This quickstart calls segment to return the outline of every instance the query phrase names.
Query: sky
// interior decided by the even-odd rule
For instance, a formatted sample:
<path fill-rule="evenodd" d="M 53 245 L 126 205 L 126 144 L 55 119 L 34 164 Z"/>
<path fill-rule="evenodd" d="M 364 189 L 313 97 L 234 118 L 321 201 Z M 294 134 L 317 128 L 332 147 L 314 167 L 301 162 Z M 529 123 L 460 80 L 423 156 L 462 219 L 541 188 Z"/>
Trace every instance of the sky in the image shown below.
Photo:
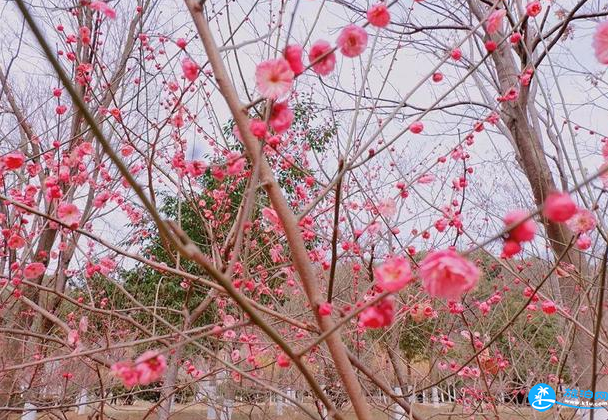
<path fill-rule="evenodd" d="M 373 133 L 379 118 L 387 117 L 376 110 L 371 116 L 372 124 L 362 125 L 370 114 L 364 109 L 354 117 L 352 111 L 340 112 L 357 106 L 354 97 L 340 91 L 355 92 L 362 88 L 362 70 L 369 61 L 373 64 L 365 81 L 366 94 L 373 96 L 379 94 L 389 101 L 399 101 L 415 87 L 465 34 L 461 31 L 443 31 L 434 36 L 434 46 L 422 43 L 427 35 L 406 36 L 399 43 L 385 38 L 386 34 L 369 28 L 369 47 L 362 57 L 355 59 L 339 58 L 336 72 L 322 81 L 317 77 L 308 75 L 297 82 L 297 91 L 313 93 L 315 100 L 333 111 L 330 115 L 338 120 L 342 129 L 336 141 L 346 144 L 348 131 L 354 126 L 358 138 L 365 142 Z M 546 106 L 559 124 L 568 117 L 571 122 L 560 129 L 566 148 L 572 157 L 575 169 L 593 170 L 600 164 L 599 135 L 589 135 L 587 130 L 574 130 L 578 126 L 608 134 L 605 68 L 596 61 L 591 48 L 591 38 L 596 23 L 577 21 L 569 38 L 559 42 L 537 73 L 543 87 L 537 97 L 542 99 L 541 116 L 547 118 Z M 238 61 L 249 88 L 253 93 L 255 64 L 278 55 L 276 47 L 284 45 L 286 28 L 294 12 L 290 41 L 304 44 L 307 49 L 317 38 L 334 42 L 341 28 L 348 23 L 362 24 L 363 20 L 353 11 L 333 2 L 317 0 L 287 1 L 281 31 L 276 28 L 276 15 L 270 16 L 280 2 L 275 0 L 257 2 L 251 15 L 234 36 L 236 45 L 271 34 L 268 38 L 239 48 Z M 495 233 L 500 225 L 499 218 L 505 207 L 530 207 L 532 203 L 526 181 L 514 162 L 514 154 L 508 140 L 498 130 L 487 127 L 470 149 L 472 157 L 469 163 L 477 170 L 464 213 L 470 223 L 478 224 L 479 239 Z M 425 134 L 414 136 L 407 133 L 399 138 L 391 155 L 403 173 L 411 177 L 434 162 L 437 152 L 448 153 L 459 141 L 475 120 L 487 116 L 486 108 L 464 106 L 447 113 L 432 112 L 424 118 Z M 4 70 L 10 66 L 10 77 L 31 111 L 35 113 L 39 94 L 56 80 L 26 29 L 22 44 L 18 42 L 22 28 L 22 19 L 12 4 L 7 2 L 1 8 L 4 36 L 0 42 L 0 64 Z M 430 201 L 440 206 L 453 195 L 448 186 L 460 166 L 450 161 L 448 170 L 437 173 L 440 180 L 432 185 L 415 187 L 419 198 L 412 198 L 403 210 L 402 238 L 406 244 L 411 228 L 422 229 L 432 223 L 434 217 L 425 212 Z M 174 39 L 180 37 L 193 38 L 193 27 L 181 1 L 160 0 L 155 7 L 153 18 L 147 23 L 146 33 L 153 37 L 162 34 Z M 448 23 L 448 19 L 438 13 L 439 1 L 430 0 L 423 3 L 400 2 L 393 9 L 393 21 L 430 25 Z M 408 103 L 424 109 L 463 77 L 467 69 L 449 63 L 440 68 L 446 77 L 441 84 L 425 83 L 413 93 Z M 384 177 L 382 170 L 387 170 L 388 158 L 385 154 L 361 168 L 360 180 L 364 172 L 377 175 L 365 181 L 377 199 L 394 195 L 394 182 L 402 177 L 394 171 Z M 249 1 L 228 2 L 230 10 L 227 14 L 224 1 L 208 1 L 213 13 L 221 13 L 220 18 L 212 24 L 217 43 L 223 43 L 228 33 L 228 17 L 233 28 L 251 8 L 253 3 Z M 117 22 L 105 27 L 108 52 L 120 39 L 121 29 L 135 4 L 124 0 L 113 3 L 119 12 Z M 495 96 L 487 78 L 477 85 L 471 77 L 444 101 L 483 101 L 479 86 L 483 85 Z M 105 238 L 117 239 L 124 235 L 126 220 L 119 212 L 96 222 L 96 227 Z M 51 43 L 58 42 L 52 26 L 58 23 L 68 24 L 60 11 L 41 8 L 39 1 L 34 9 L 38 20 L 46 22 L 46 35 Z M 189 158 L 202 158 L 209 150 L 208 144 L 192 131 L 185 133 Z M 407 107 L 398 113 L 394 122 L 383 132 L 386 139 L 409 125 L 416 114 Z M 219 121 L 225 121 L 230 117 L 222 98 L 215 91 L 210 100 Z M 227 63 L 241 93 L 245 97 L 233 51 L 226 51 Z M 330 177 L 336 172 L 337 148 L 328 151 L 323 168 Z M 206 62 L 199 40 L 193 40 L 187 50 L 200 63 Z M 193 94 L 186 104 L 193 109 L 204 109 L 204 98 Z M 462 51 L 473 63 L 479 59 L 479 53 L 467 45 Z M 179 59 L 167 66 L 169 76 L 179 76 Z M 572 7 L 574 1 L 553 1 L 553 10 Z M 217 133 L 216 124 L 201 118 L 203 126 Z M 180 52 L 169 43 L 166 48 L 168 58 Z M 557 21 L 553 12 L 548 19 L 548 27 Z M 363 9 L 368 6 L 365 1 L 352 3 Z M 7 128 L 12 123 L 5 117 L 1 124 Z M 550 144 L 545 138 L 547 153 L 553 154 Z M 589 9 L 598 8 L 597 2 L 590 2 Z M 367 100 L 362 100 L 363 107 L 373 104 Z M 493 221 L 488 227 L 487 215 Z"/>

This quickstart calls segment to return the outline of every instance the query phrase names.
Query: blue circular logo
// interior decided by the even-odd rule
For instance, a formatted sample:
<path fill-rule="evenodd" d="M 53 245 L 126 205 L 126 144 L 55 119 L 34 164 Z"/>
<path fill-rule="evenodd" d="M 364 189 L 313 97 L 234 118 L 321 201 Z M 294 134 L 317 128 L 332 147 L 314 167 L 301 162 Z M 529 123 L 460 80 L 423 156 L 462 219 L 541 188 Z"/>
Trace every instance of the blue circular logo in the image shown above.
<path fill-rule="evenodd" d="M 539 383 L 530 389 L 528 396 L 528 400 L 532 408 L 536 410 L 541 412 L 545 411 L 549 409 L 555 404 L 556 398 L 556 394 L 553 388 L 545 383 Z"/>

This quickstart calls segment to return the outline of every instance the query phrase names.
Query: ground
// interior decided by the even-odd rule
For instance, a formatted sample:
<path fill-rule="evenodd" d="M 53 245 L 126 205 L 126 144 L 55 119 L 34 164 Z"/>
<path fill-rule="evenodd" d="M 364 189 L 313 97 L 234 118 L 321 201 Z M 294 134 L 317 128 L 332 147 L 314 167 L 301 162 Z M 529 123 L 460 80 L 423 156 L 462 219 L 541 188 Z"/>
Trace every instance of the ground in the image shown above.
<path fill-rule="evenodd" d="M 285 408 L 282 415 L 276 415 L 276 406 L 260 405 L 262 406 L 243 405 L 236 406 L 231 420 L 303 420 L 308 418 L 292 409 Z M 561 419 L 572 419 L 573 411 L 560 409 L 559 413 L 556 406 L 544 413 L 540 413 L 528 407 L 510 406 L 499 406 L 500 420 L 531 419 L 538 420 Z M 154 414 L 146 416 L 153 404 L 139 402 L 131 406 L 105 406 L 103 419 L 128 420 L 142 420 L 146 418 L 152 420 L 156 418 Z M 462 408 L 446 404 L 441 404 L 436 407 L 429 404 L 414 404 L 414 410 L 416 414 L 425 419 L 471 419 L 470 415 L 463 413 Z M 207 409 L 204 404 L 188 405 L 176 404 L 171 420 L 205 420 Z M 65 413 L 68 420 L 83 420 L 99 418 L 90 411 L 85 415 L 78 415 L 74 412 Z M 374 420 L 389 420 L 388 413 L 378 410 L 374 410 Z M 473 419 L 494 419 L 494 412 L 483 412 L 476 415 Z M 356 417 L 352 411 L 347 411 L 346 420 L 356 420 Z M 37 420 L 45 420 L 56 419 L 56 416 L 39 416 Z M 18 416 L 11 416 L 11 420 L 20 418 Z"/>

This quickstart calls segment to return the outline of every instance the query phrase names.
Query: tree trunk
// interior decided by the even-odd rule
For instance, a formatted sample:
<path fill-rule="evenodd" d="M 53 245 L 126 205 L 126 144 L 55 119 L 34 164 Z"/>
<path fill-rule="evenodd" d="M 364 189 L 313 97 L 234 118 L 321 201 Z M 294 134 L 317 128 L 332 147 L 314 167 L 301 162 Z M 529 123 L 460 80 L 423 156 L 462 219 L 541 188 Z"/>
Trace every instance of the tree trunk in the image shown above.
<path fill-rule="evenodd" d="M 399 337 L 398 330 L 394 329 L 391 333 L 387 343 L 387 352 L 395 373 L 396 378 L 398 383 L 402 390 L 402 395 L 406 395 L 408 389 L 407 372 L 405 367 L 400 357 L 399 350 Z"/>
<path fill-rule="evenodd" d="M 158 412 L 158 420 L 167 420 L 171 415 L 173 405 L 175 398 L 175 394 L 177 379 L 179 371 L 179 364 L 184 346 L 182 343 L 175 350 L 169 361 L 161 392 L 161 403 Z"/>
<path fill-rule="evenodd" d="M 530 96 L 530 87 L 521 85 L 518 78 L 527 65 L 527 56 L 521 54 L 521 70 L 517 64 L 510 43 L 504 41 L 491 56 L 499 82 L 499 88 L 503 94 L 512 88 L 520 88 L 517 100 L 504 102 L 501 107 L 500 117 L 511 134 L 519 157 L 518 161 L 531 187 L 531 192 L 537 205 L 541 205 L 549 194 L 557 189 L 548 161 L 543 149 L 542 136 L 531 123 L 529 115 L 537 115 L 536 112 L 530 112 L 530 107 L 534 106 Z M 573 233 L 563 224 L 554 223 L 541 216 L 541 220 L 550 244 L 556 256 L 564 256 L 563 261 L 573 264 L 580 277 L 591 278 L 590 271 L 587 261 L 582 253 L 573 248 L 567 249 L 573 238 Z M 574 341 L 570 355 L 572 374 L 578 380 L 578 385 L 584 389 L 590 389 L 592 379 L 590 359 L 593 339 L 586 334 L 582 333 L 575 328 Z M 584 295 L 577 291 L 578 282 L 574 277 L 560 278 L 559 289 L 564 307 L 573 308 Z M 472 12 L 481 20 L 483 16 L 476 0 L 469 0 Z M 592 330 L 593 320 L 590 310 L 589 315 L 579 318 L 582 325 Z M 491 36 L 495 42 L 505 35 L 499 32 Z M 605 390 L 608 384 L 598 382 L 598 389 Z M 598 367 L 603 365 L 598 362 Z"/>

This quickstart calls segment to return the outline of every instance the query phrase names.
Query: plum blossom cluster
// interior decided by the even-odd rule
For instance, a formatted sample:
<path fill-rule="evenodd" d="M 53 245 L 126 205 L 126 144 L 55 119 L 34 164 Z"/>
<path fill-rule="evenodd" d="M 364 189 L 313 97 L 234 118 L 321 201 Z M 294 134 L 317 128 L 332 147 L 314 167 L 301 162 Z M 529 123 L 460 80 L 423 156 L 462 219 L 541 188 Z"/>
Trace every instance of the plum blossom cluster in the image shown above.
<path fill-rule="evenodd" d="M 405 308 L 408 312 L 409 315 L 414 322 L 420 323 L 426 320 L 436 318 L 438 317 L 438 313 L 429 302 L 419 302 L 421 303 L 416 303 L 410 308 Z"/>
<path fill-rule="evenodd" d="M 336 41 L 337 47 L 332 47 L 330 43 L 324 40 L 318 40 L 312 44 L 308 53 L 309 66 L 305 67 L 303 60 L 304 51 L 302 46 L 297 44 L 287 45 L 283 51 L 282 57 L 263 61 L 257 65 L 255 73 L 256 86 L 262 97 L 277 102 L 273 104 L 269 123 L 276 134 L 281 134 L 289 128 L 293 119 L 293 113 L 289 108 L 286 101 L 294 85 L 295 78 L 302 74 L 308 67 L 315 73 L 321 76 L 327 76 L 334 71 L 336 63 L 336 48 L 344 57 L 353 58 L 359 56 L 365 51 L 368 41 L 368 35 L 364 28 L 351 23 L 342 29 Z M 368 20 L 371 25 L 380 28 L 387 26 L 390 21 L 390 14 L 387 7 L 384 3 L 378 3 L 370 8 L 367 14 Z M 277 138 L 271 137 L 266 139 L 267 132 L 266 124 L 260 120 L 254 120 L 251 124 L 251 131 L 256 137 L 267 140 L 268 145 L 276 146 Z M 198 66 L 189 59 L 185 59 L 182 65 L 185 77 L 189 80 L 194 81 L 198 74 Z"/>
<path fill-rule="evenodd" d="M 557 223 L 565 223 L 577 236 L 577 240 L 576 244 L 579 249 L 585 250 L 591 245 L 591 241 L 587 233 L 595 228 L 596 224 L 596 220 L 594 214 L 590 210 L 578 207 L 569 194 L 564 192 L 553 192 L 548 196 L 543 204 L 542 215 L 547 218 L 550 222 Z M 521 251 L 521 244 L 533 240 L 536 234 L 537 228 L 536 224 L 529 214 L 523 210 L 515 210 L 506 214 L 503 220 L 508 230 L 505 236 L 502 255 L 505 258 L 509 258 Z"/>
<path fill-rule="evenodd" d="M 183 361 L 183 367 L 187 374 L 191 376 L 192 378 L 197 379 L 202 377 L 203 375 L 203 371 L 197 368 L 195 364 L 193 364 L 190 360 L 187 360 Z"/>
<path fill-rule="evenodd" d="M 418 272 L 425 290 L 430 296 L 448 299 L 452 301 L 460 299 L 462 295 L 475 287 L 480 277 L 480 272 L 477 266 L 460 255 L 453 248 L 439 251 L 432 251 L 422 260 Z M 403 256 L 391 256 L 385 263 L 374 269 L 374 273 L 379 291 L 394 293 L 398 292 L 415 279 L 409 263 Z M 360 315 L 360 325 L 370 328 L 380 328 L 391 324 L 394 317 L 394 300 L 389 296 L 382 299 L 377 303 L 366 308 Z M 436 316 L 436 313 L 430 305 L 422 305 L 416 304 L 409 311 L 410 316 L 418 322 Z"/>
<path fill-rule="evenodd" d="M 375 304 L 365 309 L 361 314 L 359 320 L 361 326 L 374 329 L 381 328 L 389 326 L 393 323 L 395 314 L 394 299 L 392 296 L 387 296 Z"/>
<path fill-rule="evenodd" d="M 166 371 L 167 365 L 165 356 L 154 350 L 149 350 L 140 355 L 134 362 L 130 361 L 123 361 L 115 363 L 111 367 L 112 374 L 120 380 L 126 388 L 131 388 L 138 385 L 148 385 L 161 379 Z"/>
<path fill-rule="evenodd" d="M 504 222 L 508 231 L 505 237 L 502 256 L 508 258 L 520 252 L 522 248 L 521 244 L 525 242 L 529 242 L 533 240 L 535 236 L 537 228 L 536 224 L 525 210 L 514 210 L 506 214 L 503 219 Z"/>

